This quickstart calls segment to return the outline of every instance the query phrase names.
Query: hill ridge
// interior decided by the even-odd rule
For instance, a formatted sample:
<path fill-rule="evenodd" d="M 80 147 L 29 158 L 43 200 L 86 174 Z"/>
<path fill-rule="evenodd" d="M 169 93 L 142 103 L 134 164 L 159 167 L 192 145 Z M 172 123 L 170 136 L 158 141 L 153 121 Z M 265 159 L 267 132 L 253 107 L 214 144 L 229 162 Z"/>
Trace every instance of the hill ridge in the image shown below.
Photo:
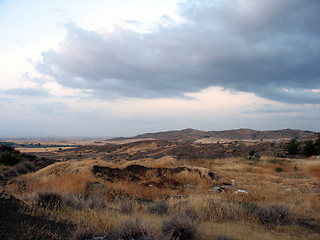
<path fill-rule="evenodd" d="M 250 139 L 254 140 L 267 139 L 301 139 L 308 138 L 316 136 L 317 133 L 312 131 L 292 129 L 289 128 L 276 130 L 257 130 L 246 128 L 233 129 L 227 130 L 211 131 L 207 131 L 199 130 L 191 128 L 185 128 L 187 129 L 166 131 L 151 133 L 147 133 L 141 134 L 131 137 L 124 137 L 111 139 L 115 141 L 117 140 L 136 139 L 148 139 L 171 140 L 196 141 L 196 140 L 208 138 L 239 140 Z"/>

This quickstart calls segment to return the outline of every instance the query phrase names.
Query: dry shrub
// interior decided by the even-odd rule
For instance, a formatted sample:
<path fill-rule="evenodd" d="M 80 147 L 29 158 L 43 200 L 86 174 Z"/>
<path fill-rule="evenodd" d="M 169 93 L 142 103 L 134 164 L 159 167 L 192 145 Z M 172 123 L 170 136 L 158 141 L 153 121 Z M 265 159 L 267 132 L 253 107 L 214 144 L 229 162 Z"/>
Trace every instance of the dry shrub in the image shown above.
<path fill-rule="evenodd" d="M 185 215 L 194 221 L 200 221 L 201 219 L 201 217 L 199 213 L 194 207 L 190 206 L 186 206 L 186 207 L 183 212 Z"/>
<path fill-rule="evenodd" d="M 158 215 L 165 214 L 167 212 L 168 208 L 168 206 L 166 202 L 156 202 L 154 203 L 149 206 L 148 207 L 148 212 L 154 214 L 160 214 Z"/>
<path fill-rule="evenodd" d="M 92 196 L 85 200 L 85 206 L 86 206 L 90 209 L 103 210 L 107 207 L 106 202 L 102 199 L 98 197 L 94 196 Z"/>
<path fill-rule="evenodd" d="M 118 239 L 125 240 L 131 239 L 134 240 L 151 240 L 156 239 L 154 235 L 154 234 L 141 224 L 140 220 L 138 219 L 131 219 L 133 220 L 128 220 L 124 222 L 119 226 L 118 235 Z"/>
<path fill-rule="evenodd" d="M 107 206 L 105 202 L 105 201 L 98 197 L 94 196 L 86 199 L 81 196 L 76 196 L 72 194 L 62 194 L 51 192 L 42 192 L 38 193 L 37 201 L 37 205 L 41 207 L 50 209 L 51 210 L 58 209 L 62 207 L 70 208 L 75 209 L 87 209 L 104 210 Z"/>
<path fill-rule="evenodd" d="M 163 235 L 168 239 L 175 240 L 189 240 L 196 239 L 197 235 L 198 235 L 197 230 L 195 224 L 191 219 L 184 215 L 175 215 L 163 221 L 162 231 Z"/>
<path fill-rule="evenodd" d="M 50 192 L 42 192 L 38 194 L 38 206 L 45 208 L 47 208 L 51 210 L 56 209 L 62 208 L 61 207 L 63 203 L 61 195 L 56 193 Z"/>
<path fill-rule="evenodd" d="M 133 200 L 129 199 L 122 199 L 124 200 L 119 200 L 118 204 L 120 212 L 124 214 L 131 214 L 133 213 L 135 209 L 134 208 L 134 204 Z"/>
<path fill-rule="evenodd" d="M 318 177 L 320 178 L 320 165 L 314 164 L 315 165 L 310 165 L 308 169 L 309 174 L 313 176 Z"/>
<path fill-rule="evenodd" d="M 271 205 L 258 209 L 257 214 L 257 216 L 261 223 L 265 225 L 284 225 L 292 223 L 293 219 L 293 215 L 287 206 L 286 206 L 282 204 L 271 204 Z"/>
<path fill-rule="evenodd" d="M 17 174 L 22 173 L 22 174 L 34 171 L 35 169 L 34 163 L 33 163 L 29 161 L 23 161 L 19 163 L 16 166 L 16 172 L 19 173 Z"/>

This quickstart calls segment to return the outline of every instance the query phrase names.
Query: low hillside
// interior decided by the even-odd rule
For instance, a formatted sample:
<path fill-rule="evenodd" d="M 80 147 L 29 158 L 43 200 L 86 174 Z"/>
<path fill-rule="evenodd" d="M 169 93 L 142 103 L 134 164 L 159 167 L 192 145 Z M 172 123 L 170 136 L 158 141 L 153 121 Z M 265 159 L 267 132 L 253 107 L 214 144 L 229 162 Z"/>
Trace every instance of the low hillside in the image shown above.
<path fill-rule="evenodd" d="M 129 138 L 118 138 L 110 140 L 112 141 L 120 141 L 132 139 L 153 139 L 170 140 L 191 141 L 195 141 L 201 139 L 209 138 L 213 138 L 217 141 L 222 138 L 224 141 L 241 140 L 262 140 L 260 139 L 269 140 L 297 139 L 316 138 L 316 133 L 311 131 L 305 131 L 299 130 L 287 129 L 268 131 L 260 131 L 248 129 L 225 130 L 223 131 L 201 131 L 193 129 L 186 129 L 182 130 L 151 133 L 147 133 L 139 135 Z"/>

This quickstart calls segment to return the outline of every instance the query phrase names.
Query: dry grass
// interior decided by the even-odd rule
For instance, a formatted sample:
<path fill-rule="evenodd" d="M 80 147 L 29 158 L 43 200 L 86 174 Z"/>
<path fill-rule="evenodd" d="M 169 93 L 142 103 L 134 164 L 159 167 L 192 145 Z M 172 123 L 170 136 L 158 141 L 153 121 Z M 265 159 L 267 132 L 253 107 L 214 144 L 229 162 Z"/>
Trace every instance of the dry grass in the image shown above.
<path fill-rule="evenodd" d="M 99 210 L 86 207 L 80 208 L 65 207 L 51 211 L 45 209 L 41 210 L 55 219 L 62 219 L 69 220 L 79 225 L 88 225 L 92 228 L 104 232 L 118 229 L 124 221 L 134 218 L 141 218 L 141 224 L 160 235 L 163 222 L 168 218 L 177 214 L 187 215 L 197 226 L 197 230 L 204 239 L 212 239 L 219 234 L 232 237 L 236 239 L 256 239 L 260 240 L 271 239 L 319 239 L 320 235 L 310 230 L 294 225 L 271 227 L 258 224 L 254 206 L 264 207 L 274 203 L 281 203 L 288 207 L 297 216 L 303 218 L 314 218 L 320 220 L 320 205 L 319 178 L 320 166 L 316 160 L 310 159 L 280 159 L 275 163 L 270 163 L 269 157 L 262 157 L 260 162 L 254 163 L 236 158 L 213 160 L 198 159 L 191 161 L 178 161 L 170 156 L 159 159 L 143 159 L 130 162 L 120 161 L 116 163 L 94 160 L 72 161 L 57 163 L 47 167 L 35 173 L 24 175 L 17 178 L 6 189 L 19 197 L 32 202 L 32 196 L 43 191 L 50 191 L 62 194 L 74 194 L 83 195 L 89 183 L 99 182 L 108 189 L 114 190 L 119 196 L 118 200 L 112 201 L 116 198 L 105 198 L 107 207 Z M 92 174 L 91 170 L 94 165 L 124 168 L 130 164 L 139 164 L 149 167 L 164 167 L 183 166 L 199 170 L 200 173 L 184 171 L 166 178 L 172 178 L 180 183 L 179 187 L 173 188 L 161 188 L 154 186 L 144 186 L 141 181 L 129 181 L 107 182 Z M 167 211 L 161 214 L 155 214 L 149 211 L 149 204 L 133 200 L 141 198 L 163 202 L 167 205 Z M 212 186 L 233 182 L 235 189 L 227 190 L 220 194 L 213 191 Z M 130 200 L 130 211 L 121 211 L 121 200 L 125 195 Z M 207 177 L 210 170 L 221 175 L 221 180 L 213 181 Z M 283 167 L 283 173 L 275 172 L 275 167 Z M 243 189 L 249 193 L 235 193 L 236 189 Z M 148 176 L 148 181 L 157 180 L 156 176 Z M 133 151 L 139 151 L 145 146 L 141 146 Z"/>
<path fill-rule="evenodd" d="M 320 164 L 313 164 L 315 165 L 310 165 L 308 168 L 308 170 L 310 174 L 310 175 L 320 178 Z"/>

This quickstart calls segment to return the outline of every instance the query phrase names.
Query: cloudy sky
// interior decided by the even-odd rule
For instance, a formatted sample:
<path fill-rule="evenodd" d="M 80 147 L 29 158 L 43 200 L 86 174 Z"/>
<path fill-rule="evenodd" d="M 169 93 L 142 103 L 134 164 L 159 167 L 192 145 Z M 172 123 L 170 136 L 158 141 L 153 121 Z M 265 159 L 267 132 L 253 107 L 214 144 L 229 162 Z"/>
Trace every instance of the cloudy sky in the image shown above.
<path fill-rule="evenodd" d="M 140 133 L 189 128 L 204 130 L 215 130 L 245 128 L 263 130 L 289 128 L 320 131 L 320 0 L 314 0 L 143 0 L 60 0 L 52 1 L 30 0 L 0 0 L 0 137 L 27 137 L 132 136 Z"/>

